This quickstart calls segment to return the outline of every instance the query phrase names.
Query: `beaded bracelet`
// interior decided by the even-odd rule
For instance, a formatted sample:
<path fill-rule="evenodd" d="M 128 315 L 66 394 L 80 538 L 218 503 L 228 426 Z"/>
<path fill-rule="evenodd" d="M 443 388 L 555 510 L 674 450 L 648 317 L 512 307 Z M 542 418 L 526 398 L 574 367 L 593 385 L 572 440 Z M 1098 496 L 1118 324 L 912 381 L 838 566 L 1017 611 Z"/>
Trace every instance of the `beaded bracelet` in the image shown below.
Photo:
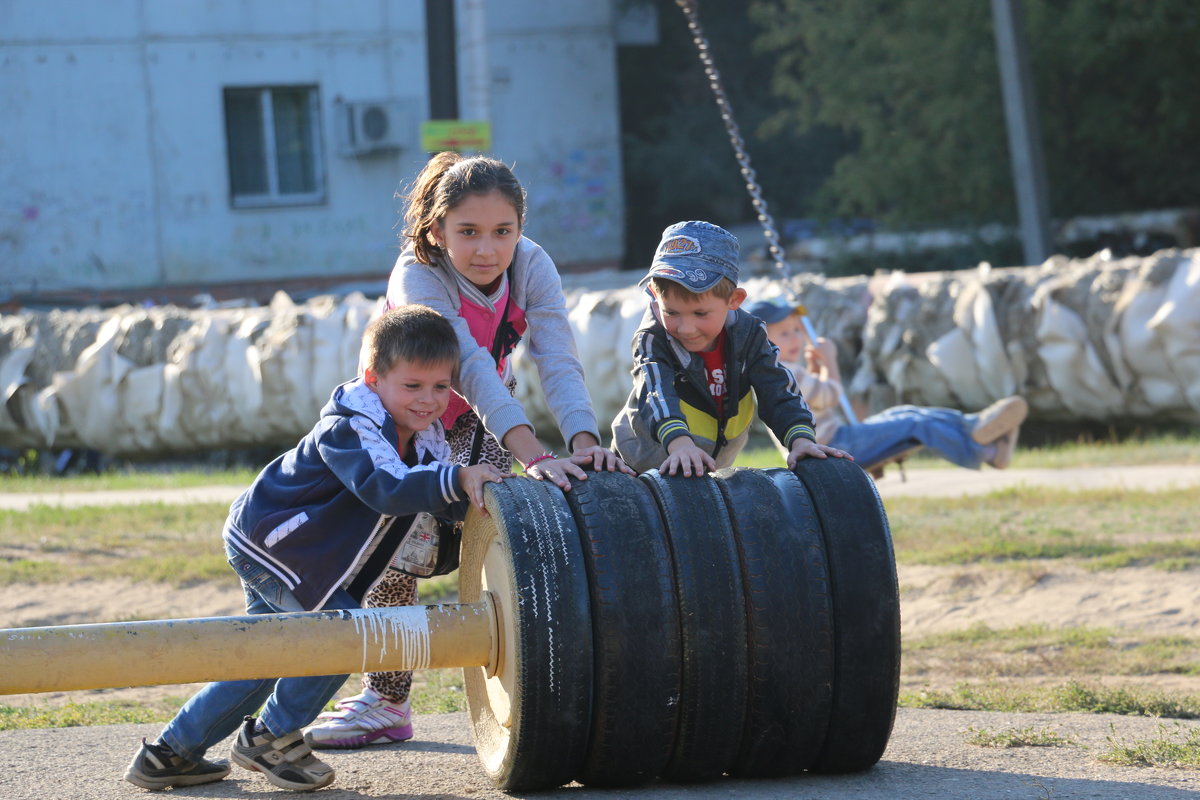
<path fill-rule="evenodd" d="M 547 451 L 532 459 L 523 466 L 526 472 L 533 466 L 538 463 L 543 461 L 558 458 L 553 452 Z"/>

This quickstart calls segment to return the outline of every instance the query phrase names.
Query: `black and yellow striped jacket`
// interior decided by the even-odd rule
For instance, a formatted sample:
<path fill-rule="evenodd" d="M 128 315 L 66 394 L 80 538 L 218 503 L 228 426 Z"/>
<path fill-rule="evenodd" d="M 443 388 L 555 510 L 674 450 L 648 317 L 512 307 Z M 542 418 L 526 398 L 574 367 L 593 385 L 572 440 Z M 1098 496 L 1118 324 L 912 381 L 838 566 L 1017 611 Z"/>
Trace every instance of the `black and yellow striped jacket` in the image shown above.
<path fill-rule="evenodd" d="M 745 444 L 756 412 L 779 441 L 788 448 L 798 436 L 814 440 L 813 417 L 790 371 L 779 363 L 777 349 L 769 342 L 764 323 L 740 309 L 730 310 L 725 323 L 726 359 L 726 392 L 723 415 L 718 413 L 716 402 L 709 391 L 702 358 L 691 353 L 670 336 L 655 315 L 653 302 L 633 340 L 633 387 L 626 404 L 613 423 L 613 448 L 638 473 L 659 466 L 667 457 L 666 445 L 678 436 L 688 435 L 715 459 L 719 468 L 730 465 Z"/>

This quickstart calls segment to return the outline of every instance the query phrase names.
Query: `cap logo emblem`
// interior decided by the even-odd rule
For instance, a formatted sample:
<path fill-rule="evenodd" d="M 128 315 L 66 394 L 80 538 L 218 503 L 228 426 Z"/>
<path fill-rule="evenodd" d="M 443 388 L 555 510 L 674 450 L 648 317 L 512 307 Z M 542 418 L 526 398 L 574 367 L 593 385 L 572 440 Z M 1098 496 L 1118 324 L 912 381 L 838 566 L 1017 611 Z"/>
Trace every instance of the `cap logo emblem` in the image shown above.
<path fill-rule="evenodd" d="M 663 265 L 659 265 L 653 269 L 652 274 L 658 276 L 672 278 L 684 278 L 684 273 L 676 268 L 670 267 Z"/>
<path fill-rule="evenodd" d="M 700 269 L 695 269 L 686 271 L 686 276 L 688 280 L 694 283 L 702 283 L 706 281 L 708 276 L 704 270 Z"/>
<path fill-rule="evenodd" d="M 701 248 L 698 240 L 692 237 L 681 235 L 677 235 L 661 243 L 659 250 L 661 254 L 668 255 L 681 255 L 701 252 Z"/>

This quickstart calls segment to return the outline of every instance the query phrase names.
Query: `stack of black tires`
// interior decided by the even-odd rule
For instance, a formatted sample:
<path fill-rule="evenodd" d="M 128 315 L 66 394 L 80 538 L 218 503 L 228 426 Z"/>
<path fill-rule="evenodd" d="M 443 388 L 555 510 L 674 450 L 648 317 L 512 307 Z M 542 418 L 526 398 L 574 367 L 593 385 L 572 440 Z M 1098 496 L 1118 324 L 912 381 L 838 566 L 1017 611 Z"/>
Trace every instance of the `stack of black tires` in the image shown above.
<path fill-rule="evenodd" d="M 731 469 L 700 478 L 594 473 L 565 493 L 544 482 L 511 479 L 488 490 L 494 537 L 487 548 L 509 560 L 505 579 L 479 580 L 483 555 L 470 556 L 464 541 L 462 600 L 475 601 L 483 590 L 510 596 L 494 598 L 512 614 L 505 693 L 488 692 L 481 668 L 467 669 L 467 689 L 475 741 L 486 770 L 497 785 L 510 791 L 548 788 L 576 780 L 594 786 L 630 786 L 659 778 L 676 782 L 704 781 L 722 776 L 764 777 L 861 771 L 877 763 L 887 744 L 895 714 L 900 664 L 899 600 L 893 551 L 886 517 L 872 480 L 854 463 L 838 459 L 807 459 L 794 469 Z"/>

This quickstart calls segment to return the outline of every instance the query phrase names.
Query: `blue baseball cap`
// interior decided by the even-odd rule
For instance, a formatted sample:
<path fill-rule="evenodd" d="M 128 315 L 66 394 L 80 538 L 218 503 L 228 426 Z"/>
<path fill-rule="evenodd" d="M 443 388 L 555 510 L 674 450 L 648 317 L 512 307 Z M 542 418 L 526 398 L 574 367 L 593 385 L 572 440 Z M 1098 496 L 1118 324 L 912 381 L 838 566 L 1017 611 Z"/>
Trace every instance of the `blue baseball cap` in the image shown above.
<path fill-rule="evenodd" d="M 797 308 L 784 297 L 776 297 L 768 299 L 761 299 L 744 304 L 741 308 L 748 313 L 760 319 L 767 324 L 777 323 L 796 313 Z"/>
<path fill-rule="evenodd" d="M 739 245 L 737 238 L 721 227 L 702 221 L 685 221 L 671 225 L 664 230 L 649 271 L 641 283 L 655 277 L 671 280 L 696 293 L 707 292 L 723 278 L 727 278 L 736 285 L 738 281 Z"/>

